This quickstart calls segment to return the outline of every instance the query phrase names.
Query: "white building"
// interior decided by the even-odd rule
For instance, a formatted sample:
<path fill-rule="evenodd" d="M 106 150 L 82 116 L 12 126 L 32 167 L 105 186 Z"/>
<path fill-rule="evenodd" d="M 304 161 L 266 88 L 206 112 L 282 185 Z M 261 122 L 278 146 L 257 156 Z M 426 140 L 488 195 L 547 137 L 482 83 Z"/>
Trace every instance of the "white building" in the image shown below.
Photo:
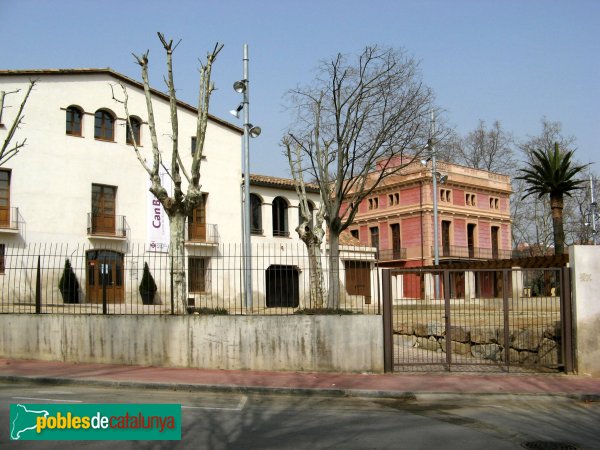
<path fill-rule="evenodd" d="M 46 303 L 62 303 L 57 286 L 65 259 L 70 259 L 80 284 L 80 303 L 91 304 L 101 302 L 103 292 L 111 303 L 141 304 L 138 288 L 144 263 L 148 263 L 159 287 L 154 303 L 169 306 L 168 246 L 168 219 L 150 192 L 148 176 L 137 159 L 129 140 L 123 106 L 114 100 L 112 85 L 116 96 L 121 93 L 120 82 L 128 89 L 130 112 L 143 156 L 151 161 L 151 147 L 144 94 L 141 83 L 108 69 L 0 71 L 0 91 L 25 90 L 31 78 L 39 80 L 25 108 L 25 122 L 13 140 L 27 139 L 27 145 L 0 170 L 0 256 L 4 265 L 0 272 L 28 270 L 29 276 L 18 282 L 1 273 L 3 304 L 10 298 L 20 302 L 32 301 L 35 280 L 31 258 L 33 245 L 43 257 Z M 241 168 L 241 129 L 211 115 L 208 125 L 201 171 L 201 183 L 205 201 L 188 220 L 186 228 L 186 259 L 190 305 L 232 308 L 242 306 L 242 263 Z M 278 306 L 302 306 L 305 282 L 304 244 L 297 238 L 298 200 L 290 180 L 252 175 L 251 182 L 253 212 L 252 228 L 253 252 L 251 264 L 255 307 Z M 152 94 L 158 141 L 166 160 L 170 160 L 171 132 L 168 96 L 156 90 Z M 178 102 L 180 152 L 185 166 L 191 158 L 196 126 L 196 109 L 186 103 Z M 0 131 L 0 140 L 4 138 L 22 97 L 15 95 L 6 96 Z M 313 207 L 319 208 L 319 193 L 313 190 L 310 194 Z M 366 258 L 349 252 L 347 259 Z"/>

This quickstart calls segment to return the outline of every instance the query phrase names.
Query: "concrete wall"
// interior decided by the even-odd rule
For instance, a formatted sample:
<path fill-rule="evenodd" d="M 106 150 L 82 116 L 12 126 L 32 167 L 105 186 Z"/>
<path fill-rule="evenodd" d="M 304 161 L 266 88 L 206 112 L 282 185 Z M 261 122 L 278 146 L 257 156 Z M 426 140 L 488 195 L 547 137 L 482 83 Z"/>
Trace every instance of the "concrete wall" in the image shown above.
<path fill-rule="evenodd" d="M 574 307 L 574 326 L 576 355 L 576 366 L 578 374 L 600 377 L 600 303 L 599 299 L 600 285 L 600 246 L 574 246 L 569 248 L 570 264 L 572 268 L 572 287 Z"/>
<path fill-rule="evenodd" d="M 160 316 L 24 315 L 0 315 L 0 357 L 94 363 L 103 363 L 242 370 L 372 372 L 383 372 L 383 337 L 381 316 Z"/>

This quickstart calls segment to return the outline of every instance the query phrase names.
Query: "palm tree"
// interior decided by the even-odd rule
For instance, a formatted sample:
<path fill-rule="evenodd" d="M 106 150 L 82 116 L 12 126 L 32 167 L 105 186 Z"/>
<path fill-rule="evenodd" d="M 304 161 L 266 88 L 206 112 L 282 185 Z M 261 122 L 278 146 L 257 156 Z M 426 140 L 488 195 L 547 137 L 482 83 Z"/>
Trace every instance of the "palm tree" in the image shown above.
<path fill-rule="evenodd" d="M 549 193 L 553 227 L 555 255 L 564 253 L 563 203 L 564 196 L 571 196 L 571 192 L 579 188 L 584 181 L 575 179 L 576 175 L 588 165 L 579 166 L 574 164 L 572 158 L 574 151 L 560 152 L 558 143 L 554 142 L 554 149 L 536 150 L 531 151 L 531 160 L 527 163 L 529 167 L 521 170 L 523 175 L 516 178 L 526 181 L 529 186 L 525 191 L 523 198 L 535 193 L 540 198 Z"/>

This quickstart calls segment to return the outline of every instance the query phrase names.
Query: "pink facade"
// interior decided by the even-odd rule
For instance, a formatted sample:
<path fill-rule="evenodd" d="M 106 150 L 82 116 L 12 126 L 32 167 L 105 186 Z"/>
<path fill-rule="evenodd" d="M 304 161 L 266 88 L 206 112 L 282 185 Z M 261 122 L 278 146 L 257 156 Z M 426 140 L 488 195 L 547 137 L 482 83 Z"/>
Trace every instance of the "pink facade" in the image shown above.
<path fill-rule="evenodd" d="M 438 237 L 440 264 L 465 259 L 496 259 L 509 258 L 511 253 L 511 222 L 509 210 L 509 197 L 511 192 L 510 179 L 506 176 L 452 164 L 440 163 L 437 170 L 448 177 L 444 184 L 438 184 Z M 402 174 L 387 179 L 385 184 L 377 188 L 370 197 L 362 202 L 350 230 L 358 230 L 361 244 L 372 245 L 372 230 L 376 228 L 380 264 L 399 267 L 427 266 L 433 264 L 434 250 L 432 176 L 430 167 L 425 168 L 419 162 L 408 166 Z"/>

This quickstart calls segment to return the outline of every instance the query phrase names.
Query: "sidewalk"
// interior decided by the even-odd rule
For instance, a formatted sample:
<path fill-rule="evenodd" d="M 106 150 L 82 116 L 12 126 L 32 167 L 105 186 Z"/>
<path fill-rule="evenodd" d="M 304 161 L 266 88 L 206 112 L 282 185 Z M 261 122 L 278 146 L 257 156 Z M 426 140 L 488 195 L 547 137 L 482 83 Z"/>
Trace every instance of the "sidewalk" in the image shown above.
<path fill-rule="evenodd" d="M 558 396 L 594 401 L 600 401 L 600 379 L 569 375 L 546 375 L 459 373 L 346 374 L 334 373 L 277 372 L 240 371 L 130 366 L 107 364 L 80 364 L 46 361 L 0 359 L 0 381 L 29 381 L 62 384 L 73 383 L 112 386 L 198 390 L 276 393 L 309 395 L 387 397 L 394 398 L 416 398 L 424 394 L 463 395 L 512 395 L 516 394 Z"/>

